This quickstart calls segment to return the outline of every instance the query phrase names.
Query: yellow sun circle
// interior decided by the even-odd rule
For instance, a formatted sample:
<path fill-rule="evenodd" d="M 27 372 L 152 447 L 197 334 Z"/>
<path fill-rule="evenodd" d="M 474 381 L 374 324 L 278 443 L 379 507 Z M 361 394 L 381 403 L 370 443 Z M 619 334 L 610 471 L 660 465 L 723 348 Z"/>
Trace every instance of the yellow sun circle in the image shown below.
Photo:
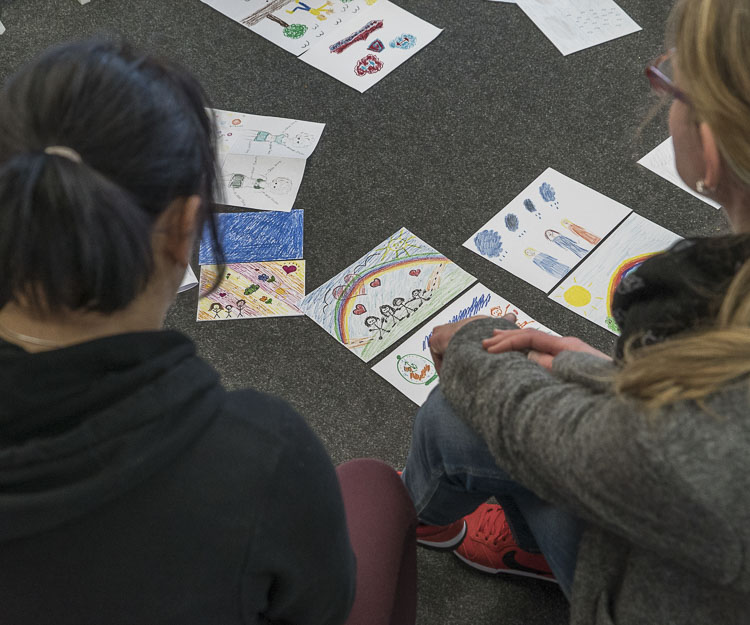
<path fill-rule="evenodd" d="M 591 293 L 583 287 L 579 285 L 574 285 L 564 292 L 564 297 L 565 301 L 572 306 L 577 307 L 583 307 L 590 303 L 592 298 Z"/>

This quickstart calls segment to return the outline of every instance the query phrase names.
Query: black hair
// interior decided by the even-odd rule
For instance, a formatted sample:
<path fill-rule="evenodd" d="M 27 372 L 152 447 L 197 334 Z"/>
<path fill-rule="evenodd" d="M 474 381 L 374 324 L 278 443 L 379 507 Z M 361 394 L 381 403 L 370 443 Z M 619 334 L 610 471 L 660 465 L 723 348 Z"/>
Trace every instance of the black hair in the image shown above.
<path fill-rule="evenodd" d="M 215 221 L 213 198 L 216 184 L 215 133 L 207 98 L 195 77 L 175 63 L 139 53 L 126 44 L 93 39 L 52 48 L 10 78 L 0 92 L 0 265 L 4 273 L 0 286 L 0 308 L 15 300 L 48 312 L 59 309 L 112 312 L 126 307 L 145 287 L 153 271 L 152 229 L 155 221 L 175 199 L 197 194 L 202 198 L 198 234 L 207 223 L 223 266 Z M 44 152 L 49 146 L 63 146 L 78 152 L 83 162 Z"/>

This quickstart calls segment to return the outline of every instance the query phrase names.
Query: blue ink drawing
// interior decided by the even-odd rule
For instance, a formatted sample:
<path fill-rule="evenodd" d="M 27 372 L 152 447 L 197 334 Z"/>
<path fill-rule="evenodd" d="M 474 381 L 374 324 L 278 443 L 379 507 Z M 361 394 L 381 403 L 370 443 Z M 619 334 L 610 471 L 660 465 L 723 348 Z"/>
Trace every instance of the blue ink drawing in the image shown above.
<path fill-rule="evenodd" d="M 502 239 L 499 233 L 493 230 L 483 230 L 475 235 L 474 242 L 479 252 L 483 255 L 489 258 L 499 257 L 503 249 Z"/>
<path fill-rule="evenodd" d="M 554 230 L 549 229 L 545 231 L 545 237 L 550 241 L 562 248 L 573 253 L 579 258 L 585 257 L 588 252 L 588 250 L 577 244 L 573 239 L 561 234 Z"/>
<path fill-rule="evenodd" d="M 219 237 L 224 253 L 226 263 L 239 263 L 301 259 L 303 255 L 303 210 L 293 210 L 289 212 L 272 211 L 256 213 L 223 213 L 216 215 Z M 217 263 L 214 244 L 207 226 L 205 226 L 200 245 L 199 260 L 200 265 Z"/>
<path fill-rule="evenodd" d="M 519 224 L 519 220 L 517 216 L 513 213 L 509 213 L 505 218 L 505 223 L 506 227 L 509 231 L 514 233 L 518 230 Z"/>
<path fill-rule="evenodd" d="M 534 264 L 547 273 L 559 279 L 563 279 L 570 271 L 570 267 L 560 262 L 555 258 L 549 255 L 531 248 L 527 248 L 524 252 L 526 256 L 532 259 Z"/>
<path fill-rule="evenodd" d="M 525 209 L 530 213 L 535 215 L 538 219 L 542 220 L 541 214 L 537 210 L 533 202 L 529 199 L 525 199 L 523 202 Z"/>
<path fill-rule="evenodd" d="M 478 297 L 473 297 L 472 302 L 470 305 L 462 309 L 456 314 L 447 323 L 455 323 L 476 315 L 489 305 L 492 298 L 491 293 L 486 293 Z M 429 341 L 433 333 L 431 332 L 423 338 L 422 347 L 423 352 L 429 350 Z"/>
<path fill-rule="evenodd" d="M 548 203 L 553 203 L 553 206 L 557 209 L 559 208 L 559 204 L 556 200 L 556 194 L 554 188 L 550 184 L 545 182 L 539 187 L 539 192 L 543 200 Z"/>

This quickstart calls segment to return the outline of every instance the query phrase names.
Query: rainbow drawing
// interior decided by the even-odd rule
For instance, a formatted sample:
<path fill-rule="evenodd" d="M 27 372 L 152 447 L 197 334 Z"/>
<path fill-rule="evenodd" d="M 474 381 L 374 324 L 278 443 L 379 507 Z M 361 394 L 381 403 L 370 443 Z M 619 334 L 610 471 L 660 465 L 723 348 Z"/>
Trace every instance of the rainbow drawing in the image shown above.
<path fill-rule="evenodd" d="M 443 307 L 476 280 L 442 254 L 422 241 L 403 227 L 379 246 L 305 297 L 301 305 L 303 311 L 338 341 L 366 361 L 380 353 Z"/>
<path fill-rule="evenodd" d="M 612 316 L 612 303 L 615 291 L 621 282 L 625 277 L 636 269 L 644 262 L 651 257 L 660 253 L 660 251 L 655 251 L 642 254 L 624 260 L 615 270 L 612 274 L 607 288 L 606 303 L 608 316 Z"/>

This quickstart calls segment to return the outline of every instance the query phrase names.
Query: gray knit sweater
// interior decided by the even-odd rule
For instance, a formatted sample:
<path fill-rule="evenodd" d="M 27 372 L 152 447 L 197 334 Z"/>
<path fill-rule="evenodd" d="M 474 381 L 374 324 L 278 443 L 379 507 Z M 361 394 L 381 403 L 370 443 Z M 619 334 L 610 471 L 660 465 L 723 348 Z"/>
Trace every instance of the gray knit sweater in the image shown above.
<path fill-rule="evenodd" d="M 441 376 L 441 390 L 456 412 L 482 435 L 501 467 L 546 501 L 565 508 L 589 523 L 581 542 L 575 574 L 570 622 L 577 625 L 750 624 L 750 405 L 747 381 L 727 388 L 707 403 L 719 417 L 706 414 L 692 403 L 680 403 L 658 414 L 646 414 L 636 402 L 616 398 L 607 379 L 615 370 L 612 363 L 588 354 L 564 352 L 555 357 L 551 373 L 517 353 L 490 355 L 480 345 L 496 327 L 508 328 L 502 320 L 483 319 L 468 324 L 455 335 L 446 351 Z"/>

